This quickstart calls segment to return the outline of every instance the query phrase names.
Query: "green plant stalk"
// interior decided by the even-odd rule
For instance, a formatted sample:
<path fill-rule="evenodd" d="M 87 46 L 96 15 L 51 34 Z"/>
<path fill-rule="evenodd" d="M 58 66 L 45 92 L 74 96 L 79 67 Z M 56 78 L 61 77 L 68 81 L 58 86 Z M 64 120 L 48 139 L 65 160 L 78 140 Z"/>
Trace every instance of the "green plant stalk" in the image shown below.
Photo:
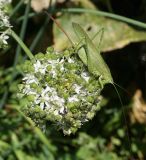
<path fill-rule="evenodd" d="M 19 1 L 19 2 L 15 7 L 11 13 L 10 16 L 11 17 L 17 12 L 24 2 L 24 0 L 23 0 Z"/>
<path fill-rule="evenodd" d="M 30 59 L 33 59 L 34 57 L 30 50 L 28 48 L 24 43 L 15 32 L 11 29 L 10 34 L 11 32 L 11 35 L 17 42 L 21 47 Z"/>
<path fill-rule="evenodd" d="M 70 8 L 66 9 L 62 9 L 59 11 L 63 12 L 78 13 L 83 13 L 87 12 L 85 13 L 95 14 L 95 15 L 107 17 L 112 18 L 116 20 L 122 21 L 130 24 L 136 26 L 146 29 L 146 23 L 140 22 L 136 20 L 135 20 L 122 16 L 111 13 L 106 12 L 102 11 L 95 10 L 91 9 L 79 8 Z"/>
<path fill-rule="evenodd" d="M 29 13 L 28 18 L 31 18 L 40 14 L 41 13 L 37 13 L 33 12 L 31 13 Z M 23 16 L 19 17 L 16 21 L 17 23 L 23 21 L 25 17 L 26 16 Z"/>
<path fill-rule="evenodd" d="M 29 0 L 29 1 L 25 9 L 25 15 L 24 13 L 25 17 L 22 24 L 21 28 L 20 35 L 19 35 L 23 42 L 25 34 L 28 20 L 28 17 L 30 9 L 30 4 L 31 0 Z M 13 65 L 15 69 L 17 62 L 18 64 L 18 59 L 21 52 L 21 48 L 18 44 L 17 47 L 15 56 L 14 63 Z"/>

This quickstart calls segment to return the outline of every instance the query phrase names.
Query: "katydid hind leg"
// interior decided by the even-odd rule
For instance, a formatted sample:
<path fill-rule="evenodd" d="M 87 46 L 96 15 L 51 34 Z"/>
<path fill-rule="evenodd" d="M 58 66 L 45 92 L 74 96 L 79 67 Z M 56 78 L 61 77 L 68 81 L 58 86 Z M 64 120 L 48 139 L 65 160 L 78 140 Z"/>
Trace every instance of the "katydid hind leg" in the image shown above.
<path fill-rule="evenodd" d="M 83 45 L 78 51 L 78 55 L 84 64 L 87 66 L 87 58 L 86 49 Z"/>
<path fill-rule="evenodd" d="M 103 75 L 99 76 L 99 83 L 102 90 L 104 87 L 104 85 L 102 81 L 102 76 Z"/>
<path fill-rule="evenodd" d="M 87 48 L 85 44 L 86 43 L 85 40 L 85 36 L 81 35 L 83 36 L 81 38 L 77 32 L 76 28 L 75 31 L 75 32 L 79 40 L 78 44 L 76 46 L 78 54 L 78 55 L 84 64 L 87 66 Z"/>

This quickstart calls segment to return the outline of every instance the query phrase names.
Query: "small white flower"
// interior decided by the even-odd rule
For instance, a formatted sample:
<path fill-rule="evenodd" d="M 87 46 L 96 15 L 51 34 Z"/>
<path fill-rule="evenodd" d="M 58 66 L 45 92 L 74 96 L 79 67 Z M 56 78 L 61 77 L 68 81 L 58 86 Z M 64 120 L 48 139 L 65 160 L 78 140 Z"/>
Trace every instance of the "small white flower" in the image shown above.
<path fill-rule="evenodd" d="M 64 58 L 63 58 L 58 62 L 62 64 L 64 63 Z"/>
<path fill-rule="evenodd" d="M 65 69 L 63 65 L 61 65 L 60 70 L 60 71 L 64 71 Z"/>
<path fill-rule="evenodd" d="M 55 60 L 48 60 L 48 63 L 53 67 L 54 66 L 55 68 L 56 64 L 60 63 L 59 62 L 59 59 Z"/>
<path fill-rule="evenodd" d="M 26 84 L 25 87 L 22 92 L 27 95 L 31 95 L 32 94 L 36 95 L 37 94 L 34 89 L 31 88 L 30 85 Z"/>
<path fill-rule="evenodd" d="M 5 16 L 2 20 L 5 26 L 9 26 L 10 25 L 9 22 L 9 17 L 7 16 Z"/>
<path fill-rule="evenodd" d="M 68 98 L 68 102 L 78 102 L 79 100 L 76 95 L 72 95 L 74 96 Z"/>
<path fill-rule="evenodd" d="M 48 93 L 48 88 L 44 89 L 43 89 L 41 93 L 36 96 L 36 98 L 35 102 L 38 106 L 39 104 L 41 109 L 47 108 L 47 109 L 51 108 L 51 104 L 49 103 L 50 101 L 50 97 Z"/>
<path fill-rule="evenodd" d="M 67 110 L 64 106 L 60 108 L 62 109 L 59 110 L 59 113 L 63 115 L 67 113 Z"/>
<path fill-rule="evenodd" d="M 58 110 L 55 110 L 54 113 L 54 115 L 59 115 Z"/>
<path fill-rule="evenodd" d="M 26 76 L 21 80 L 25 81 L 26 84 L 36 83 L 37 85 L 39 83 L 38 79 L 33 75 L 31 74 L 26 74 Z"/>
<path fill-rule="evenodd" d="M 8 44 L 7 41 L 7 39 L 10 37 L 8 35 L 4 35 L 2 40 L 4 44 Z"/>
<path fill-rule="evenodd" d="M 56 105 L 60 106 L 64 105 L 64 101 L 65 103 L 64 99 L 58 96 L 57 93 L 56 94 L 52 96 L 52 98 L 55 104 L 58 104 Z"/>
<path fill-rule="evenodd" d="M 43 74 L 45 74 L 47 65 L 41 64 L 41 63 L 38 59 L 37 62 L 34 64 L 34 68 L 36 73 L 39 72 Z"/>
<path fill-rule="evenodd" d="M 74 60 L 70 58 L 68 58 L 68 63 L 74 63 Z"/>
<path fill-rule="evenodd" d="M 67 130 L 63 130 L 63 133 L 66 135 L 70 135 L 71 134 L 71 130 L 69 129 Z"/>
<path fill-rule="evenodd" d="M 82 78 L 85 79 L 86 82 L 88 82 L 90 78 L 89 74 L 86 72 L 82 72 L 81 75 Z"/>
<path fill-rule="evenodd" d="M 54 90 L 54 88 L 52 88 L 46 85 L 46 87 L 43 91 L 43 94 L 46 94 L 48 92 L 53 92 Z"/>
<path fill-rule="evenodd" d="M 49 72 L 51 73 L 53 78 L 57 77 L 55 76 L 57 75 L 55 70 L 53 69 Z"/>
<path fill-rule="evenodd" d="M 12 27 L 9 22 L 9 18 L 10 17 L 6 16 L 5 10 L 4 9 L 7 4 L 11 2 L 10 0 L 0 0 L 0 34 L 1 32 L 0 37 L 0 48 L 2 48 L 9 43 L 7 43 L 7 39 L 10 37 L 7 35 L 9 31 L 9 27 L 10 28 Z"/>
<path fill-rule="evenodd" d="M 4 7 L 3 6 L 8 4 L 12 2 L 12 0 L 0 0 L 0 4 L 1 6 L 0 7 Z"/>
<path fill-rule="evenodd" d="M 82 87 L 76 84 L 74 84 L 74 88 L 76 93 L 78 94 L 82 91 L 81 90 Z"/>

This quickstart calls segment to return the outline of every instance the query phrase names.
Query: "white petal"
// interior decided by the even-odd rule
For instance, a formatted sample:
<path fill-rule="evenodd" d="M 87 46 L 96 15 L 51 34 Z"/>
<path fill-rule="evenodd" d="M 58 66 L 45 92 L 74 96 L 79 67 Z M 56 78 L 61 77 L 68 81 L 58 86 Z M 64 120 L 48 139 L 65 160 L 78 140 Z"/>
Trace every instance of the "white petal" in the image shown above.
<path fill-rule="evenodd" d="M 73 96 L 68 98 L 68 102 L 78 102 L 79 100 L 76 95 Z"/>
<path fill-rule="evenodd" d="M 81 76 L 82 76 L 83 79 L 86 79 L 84 80 L 88 82 L 90 78 L 89 74 L 86 72 L 82 72 Z"/>

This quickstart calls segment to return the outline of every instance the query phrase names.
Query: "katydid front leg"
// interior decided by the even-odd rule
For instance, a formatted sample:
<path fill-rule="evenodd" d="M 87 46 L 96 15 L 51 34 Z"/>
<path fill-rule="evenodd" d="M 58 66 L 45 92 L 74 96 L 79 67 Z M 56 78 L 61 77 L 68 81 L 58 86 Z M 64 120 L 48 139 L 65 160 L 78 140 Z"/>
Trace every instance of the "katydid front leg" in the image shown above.
<path fill-rule="evenodd" d="M 102 90 L 104 87 L 104 85 L 102 81 L 103 81 L 103 76 L 101 74 L 99 77 L 99 83 Z"/>
<path fill-rule="evenodd" d="M 77 45 L 78 46 L 81 42 L 82 44 L 77 50 L 78 55 L 84 64 L 87 66 L 87 48 L 85 44 L 85 37 L 83 37 Z"/>

